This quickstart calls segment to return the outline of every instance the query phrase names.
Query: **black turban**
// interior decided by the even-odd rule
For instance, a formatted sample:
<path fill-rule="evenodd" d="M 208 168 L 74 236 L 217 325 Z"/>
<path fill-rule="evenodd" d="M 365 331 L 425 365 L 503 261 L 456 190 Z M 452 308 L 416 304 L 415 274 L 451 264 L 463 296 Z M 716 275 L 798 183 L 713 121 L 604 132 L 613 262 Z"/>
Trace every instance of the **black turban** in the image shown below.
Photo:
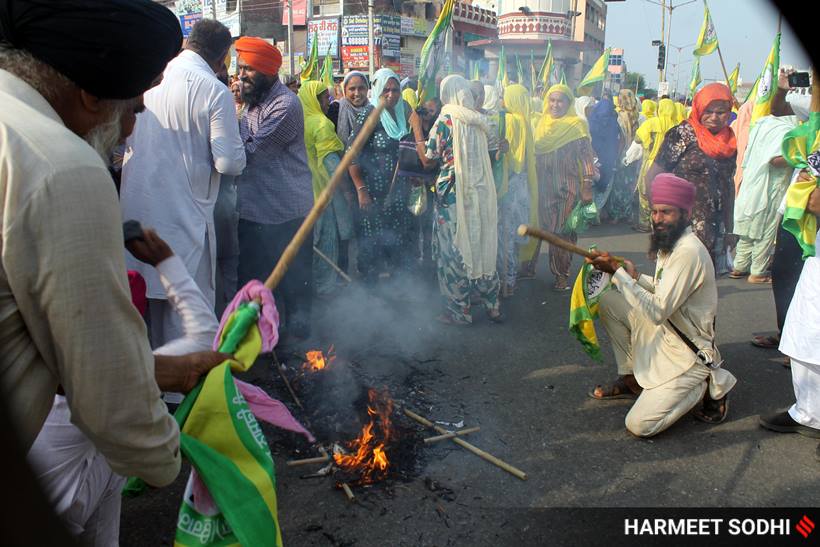
<path fill-rule="evenodd" d="M 26 51 L 55 69 L 89 93 L 104 99 L 126 99 L 135 97 L 146 91 L 168 63 L 180 50 L 182 38 L 179 20 L 170 10 L 150 0 L 0 0 L 0 43 Z"/>

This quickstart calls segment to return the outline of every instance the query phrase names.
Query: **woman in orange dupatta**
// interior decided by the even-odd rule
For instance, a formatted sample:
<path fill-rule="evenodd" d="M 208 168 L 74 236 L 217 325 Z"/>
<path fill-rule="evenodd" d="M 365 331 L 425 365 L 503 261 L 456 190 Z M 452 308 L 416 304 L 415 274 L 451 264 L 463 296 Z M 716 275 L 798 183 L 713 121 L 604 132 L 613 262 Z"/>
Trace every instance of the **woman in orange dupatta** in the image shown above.
<path fill-rule="evenodd" d="M 732 104 L 732 93 L 724 83 L 712 83 L 702 88 L 694 97 L 692 110 L 687 120 L 668 131 L 654 164 L 647 174 L 646 180 L 650 183 L 659 172 L 670 172 L 693 183 L 697 187 L 696 202 L 692 212 L 692 227 L 694 232 L 709 250 L 718 275 L 727 272 L 726 249 L 733 227 L 733 210 L 735 190 L 733 178 L 737 149 L 735 134 L 728 125 Z"/>

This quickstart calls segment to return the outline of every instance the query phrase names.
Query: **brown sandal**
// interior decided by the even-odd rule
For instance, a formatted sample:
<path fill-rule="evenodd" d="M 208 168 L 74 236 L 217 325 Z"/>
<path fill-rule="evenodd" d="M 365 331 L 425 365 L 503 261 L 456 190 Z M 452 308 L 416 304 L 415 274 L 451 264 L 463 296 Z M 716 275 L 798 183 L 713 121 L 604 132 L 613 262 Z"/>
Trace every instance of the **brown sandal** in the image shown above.
<path fill-rule="evenodd" d="M 767 275 L 748 275 L 747 282 L 751 284 L 771 284 L 772 280 L 771 276 Z"/>
<path fill-rule="evenodd" d="M 728 394 L 721 399 L 715 400 L 710 397 L 707 390 L 702 407 L 693 411 L 693 416 L 698 420 L 710 424 L 719 424 L 724 422 L 728 413 Z"/>
<path fill-rule="evenodd" d="M 759 336 L 754 336 L 751 342 L 752 345 L 758 347 L 766 349 L 778 349 L 780 342 L 780 335 L 769 336 L 765 336 L 761 335 Z"/>
<path fill-rule="evenodd" d="M 728 275 L 729 278 L 734 279 L 741 279 L 749 275 L 749 273 L 747 272 L 743 272 L 732 270 Z"/>
<path fill-rule="evenodd" d="M 624 375 L 608 385 L 596 385 L 592 390 L 588 392 L 588 396 L 594 399 L 601 400 L 636 399 L 642 390 L 639 386 L 637 391 L 632 388 L 627 381 Z"/>

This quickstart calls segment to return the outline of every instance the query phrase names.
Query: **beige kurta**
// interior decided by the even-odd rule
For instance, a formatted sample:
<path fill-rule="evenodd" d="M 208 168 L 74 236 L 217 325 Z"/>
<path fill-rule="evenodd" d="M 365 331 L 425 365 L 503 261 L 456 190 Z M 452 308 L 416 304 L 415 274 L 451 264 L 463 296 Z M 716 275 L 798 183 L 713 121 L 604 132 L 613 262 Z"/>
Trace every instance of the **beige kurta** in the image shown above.
<path fill-rule="evenodd" d="M 654 278 L 644 275 L 636 282 L 622 267 L 614 274 L 613 281 L 631 308 L 629 321 L 632 328 L 631 341 L 634 376 L 643 389 L 655 388 L 685 373 L 698 363 L 695 354 L 669 325 L 669 319 L 699 348 L 712 356 L 714 362 L 720 362 L 720 355 L 714 343 L 715 337 L 714 323 L 718 298 L 714 269 L 709 252 L 688 227 L 669 254 L 659 254 Z M 729 372 L 721 368 L 711 372 L 710 393 L 713 398 L 720 398 L 733 387 L 736 380 Z"/>
<path fill-rule="evenodd" d="M 73 421 L 104 455 L 115 473 L 141 477 L 157 487 L 172 482 L 180 468 L 178 427 L 162 401 L 154 376 L 154 361 L 147 340 L 144 323 L 131 302 L 123 255 L 122 223 L 114 184 L 99 155 L 66 127 L 49 103 L 28 84 L 0 69 L 0 193 L 3 197 L 0 284 L 0 389 L 26 449 L 31 445 L 51 408 L 58 383 L 64 388 Z"/>

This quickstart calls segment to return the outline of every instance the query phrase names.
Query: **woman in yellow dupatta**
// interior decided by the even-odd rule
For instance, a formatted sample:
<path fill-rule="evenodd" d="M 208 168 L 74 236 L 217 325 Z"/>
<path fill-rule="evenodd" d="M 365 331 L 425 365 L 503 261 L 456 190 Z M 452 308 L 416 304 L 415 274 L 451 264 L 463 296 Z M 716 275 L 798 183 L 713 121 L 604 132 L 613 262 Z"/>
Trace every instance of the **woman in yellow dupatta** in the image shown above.
<path fill-rule="evenodd" d="M 538 177 L 538 185 L 530 190 L 530 223 L 552 232 L 573 243 L 577 242 L 577 232 L 564 230 L 566 221 L 579 200 L 586 203 L 592 202 L 592 182 L 595 176 L 594 156 L 587 124 L 576 115 L 573 92 L 566 85 L 556 84 L 548 90 L 545 97 L 545 110 L 534 133 L 534 147 Z M 572 256 L 568 252 L 550 245 L 549 254 L 550 268 L 555 278 L 555 290 L 567 290 Z M 533 243 L 531 239 L 521 251 L 520 257 L 523 262 L 520 278 L 533 278 L 540 248 L 540 241 Z"/>
<path fill-rule="evenodd" d="M 308 165 L 312 175 L 314 197 L 317 198 L 327 185 L 340 160 L 338 154 L 344 150 L 344 145 L 338 137 L 332 122 L 326 115 L 329 105 L 329 95 L 327 86 L 322 81 L 304 81 L 298 92 L 298 96 L 303 107 L 304 119 L 304 137 Z M 313 245 L 334 262 L 338 261 L 340 242 L 352 238 L 352 214 L 346 200 L 340 192 L 336 192 L 330 205 L 320 218 L 315 227 Z M 331 266 L 317 255 L 314 255 L 313 266 L 314 282 L 318 296 L 325 297 L 330 295 L 337 289 L 337 273 Z"/>
<path fill-rule="evenodd" d="M 657 115 L 647 120 L 640 125 L 635 136 L 635 142 L 643 146 L 643 161 L 638 179 L 637 186 L 639 201 L 639 211 L 638 222 L 634 229 L 647 233 L 650 229 L 650 208 L 648 196 L 648 187 L 646 179 L 646 173 L 652 165 L 659 152 L 665 136 L 668 131 L 680 123 L 677 119 L 678 114 L 674 103 L 669 99 L 662 99 L 659 103 Z"/>
<path fill-rule="evenodd" d="M 641 114 L 642 118 L 641 122 L 646 121 L 656 116 L 658 105 L 654 100 L 646 99 L 641 102 Z"/>
<path fill-rule="evenodd" d="M 506 109 L 505 124 L 505 138 L 509 146 L 508 152 L 504 155 L 506 178 L 505 190 L 499 197 L 499 218 L 498 267 L 502 283 L 502 296 L 510 296 L 514 293 L 518 264 L 518 251 L 524 242 L 516 233 L 517 227 L 521 224 L 529 222 L 530 210 L 530 196 L 533 192 L 537 195 L 537 179 L 532 125 L 532 102 L 528 90 L 521 84 L 512 84 L 505 89 L 504 100 Z"/>

